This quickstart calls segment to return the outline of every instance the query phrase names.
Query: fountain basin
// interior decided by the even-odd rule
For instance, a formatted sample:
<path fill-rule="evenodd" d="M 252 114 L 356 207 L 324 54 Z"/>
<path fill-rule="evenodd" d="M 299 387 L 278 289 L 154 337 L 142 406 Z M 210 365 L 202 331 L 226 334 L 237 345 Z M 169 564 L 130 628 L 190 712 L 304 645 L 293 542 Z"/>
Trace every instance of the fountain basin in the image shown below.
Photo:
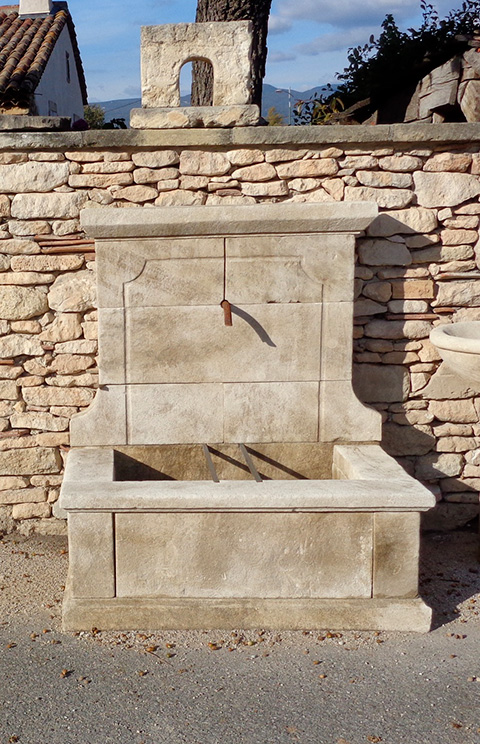
<path fill-rule="evenodd" d="M 480 321 L 469 321 L 442 325 L 436 327 L 431 331 L 430 340 L 435 345 L 446 364 L 450 369 L 476 387 L 480 389 Z"/>
<path fill-rule="evenodd" d="M 81 448 L 70 451 L 62 492 L 62 506 L 68 511 L 70 566 L 64 610 L 65 629 L 121 629 L 133 627 L 146 629 L 231 628 L 356 628 L 428 631 L 432 612 L 418 596 L 419 513 L 434 506 L 433 494 L 412 478 L 377 445 L 318 445 L 314 447 L 282 443 L 279 451 L 274 444 L 247 447 L 262 482 L 255 481 L 233 450 L 236 445 L 210 445 L 219 475 L 229 479 L 214 483 L 201 460 L 198 445 L 157 447 Z M 183 460 L 187 471 L 178 471 Z"/>

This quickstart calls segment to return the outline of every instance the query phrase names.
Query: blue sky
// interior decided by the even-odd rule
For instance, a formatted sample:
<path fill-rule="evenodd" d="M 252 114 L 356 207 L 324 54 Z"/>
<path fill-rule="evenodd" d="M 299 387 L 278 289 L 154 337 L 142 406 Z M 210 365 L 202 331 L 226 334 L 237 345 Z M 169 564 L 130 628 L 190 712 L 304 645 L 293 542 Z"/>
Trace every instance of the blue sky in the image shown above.
<path fill-rule="evenodd" d="M 378 35 L 381 23 L 386 13 L 392 13 L 401 27 L 407 28 L 418 23 L 420 15 L 420 0 L 273 0 L 268 43 L 269 51 L 265 81 L 277 87 L 303 90 L 335 80 L 334 75 L 345 67 L 347 48 L 365 43 L 371 34 Z M 140 96 L 140 26 L 169 23 L 194 22 L 197 0 L 121 0 L 69 0 L 69 7 L 75 24 L 86 75 L 90 102 Z M 435 4 L 442 18 L 450 9 L 460 7 L 461 1 L 438 0 Z"/>

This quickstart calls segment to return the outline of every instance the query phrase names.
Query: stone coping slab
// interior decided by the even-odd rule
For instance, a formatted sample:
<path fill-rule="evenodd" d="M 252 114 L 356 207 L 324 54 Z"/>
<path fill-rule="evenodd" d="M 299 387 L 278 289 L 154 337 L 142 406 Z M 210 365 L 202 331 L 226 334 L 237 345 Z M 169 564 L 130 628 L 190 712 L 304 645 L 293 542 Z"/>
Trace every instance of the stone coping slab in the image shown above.
<path fill-rule="evenodd" d="M 129 148 L 194 147 L 244 147 L 262 145 L 296 147 L 322 145 L 372 145 L 419 144 L 424 146 L 430 144 L 469 144 L 480 142 L 480 122 L 466 123 L 437 124 L 401 124 L 372 126 L 356 125 L 264 127 L 236 127 L 225 129 L 116 130 L 93 130 L 82 132 L 0 132 L 0 149 L 77 151 L 83 148 L 96 148 L 105 150 Z"/>
<path fill-rule="evenodd" d="M 223 481 L 216 483 L 205 481 L 152 481 L 122 482 L 114 480 L 114 450 L 105 448 L 77 448 L 69 453 L 61 497 L 61 507 L 72 512 L 89 510 L 112 512 L 181 512 L 186 511 L 281 512 L 426 511 L 436 504 L 430 491 L 412 478 L 377 445 L 335 445 L 334 450 L 334 465 L 340 457 L 346 470 L 351 453 L 354 480 L 272 480 L 259 483 L 252 481 Z M 87 483 L 85 477 L 87 472 L 89 476 Z M 375 478 L 371 470 L 375 468 Z"/>
<path fill-rule="evenodd" d="M 254 234 L 331 232 L 354 233 L 365 229 L 378 214 L 378 206 L 370 202 L 333 202 L 317 204 L 271 204 L 263 205 L 190 207 L 187 212 L 184 207 L 153 207 L 147 210 L 137 207 L 124 210 L 113 208 L 83 210 L 81 214 L 81 224 L 87 233 L 96 238 L 132 237 L 171 236 Z"/>

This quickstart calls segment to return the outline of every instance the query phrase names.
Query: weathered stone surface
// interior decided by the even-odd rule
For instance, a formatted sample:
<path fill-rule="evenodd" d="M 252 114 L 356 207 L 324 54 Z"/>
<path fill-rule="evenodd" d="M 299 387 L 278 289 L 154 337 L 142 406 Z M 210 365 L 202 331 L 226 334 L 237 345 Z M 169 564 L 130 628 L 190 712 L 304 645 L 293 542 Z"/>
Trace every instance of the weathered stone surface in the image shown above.
<path fill-rule="evenodd" d="M 43 348 L 39 341 L 35 338 L 32 339 L 19 334 L 12 334 L 0 338 L 0 358 L 9 358 L 23 355 L 30 356 L 40 356 L 44 354 Z"/>
<path fill-rule="evenodd" d="M 392 294 L 392 288 L 390 282 L 382 282 L 376 281 L 365 284 L 362 291 L 363 295 L 375 301 L 380 302 L 387 302 L 390 298 Z"/>
<path fill-rule="evenodd" d="M 268 163 L 259 163 L 259 164 L 238 168 L 232 174 L 232 178 L 247 181 L 268 181 L 276 178 L 277 172 L 274 166 Z"/>
<path fill-rule="evenodd" d="M 429 404 L 429 411 L 433 413 L 436 418 L 441 421 L 452 422 L 466 423 L 470 422 L 475 423 L 478 419 L 478 415 L 472 400 L 431 400 Z"/>
<path fill-rule="evenodd" d="M 33 254 L 41 252 L 38 245 L 35 241 L 10 238 L 1 241 L 0 245 L 2 253 L 13 255 L 24 254 Z"/>
<path fill-rule="evenodd" d="M 48 305 L 53 309 L 62 312 L 80 312 L 91 309 L 96 307 L 96 283 L 94 273 L 87 270 L 62 275 L 58 276 L 50 288 L 48 295 Z"/>
<path fill-rule="evenodd" d="M 412 257 L 409 250 L 404 243 L 394 242 L 386 240 L 375 240 L 363 240 L 360 244 L 358 249 L 360 262 L 369 265 L 395 265 L 406 266 L 412 264 Z"/>
<path fill-rule="evenodd" d="M 53 416 L 52 414 L 44 412 L 26 412 L 22 413 L 16 413 L 12 415 L 10 420 L 12 428 L 29 429 L 37 429 L 41 430 L 59 432 L 67 430 L 69 425 L 69 420 L 64 417 Z"/>
<path fill-rule="evenodd" d="M 165 192 L 160 194 L 155 201 L 155 206 L 187 206 L 200 205 L 204 204 L 207 198 L 206 194 L 202 192 L 197 192 L 197 193 L 187 190 L 177 189 L 179 190 Z"/>
<path fill-rule="evenodd" d="M 379 160 L 379 167 L 383 170 L 397 172 L 410 172 L 422 168 L 423 163 L 420 158 L 409 155 L 393 155 L 391 156 L 387 156 Z"/>
<path fill-rule="evenodd" d="M 335 160 L 330 158 L 323 158 L 315 160 L 300 160 L 293 162 L 276 165 L 276 170 L 279 177 L 283 179 L 296 178 L 302 178 L 326 176 L 330 176 L 335 175 L 338 171 L 338 166 Z"/>
<path fill-rule="evenodd" d="M 449 371 L 443 363 L 432 377 L 428 385 L 421 393 L 424 398 L 435 400 L 454 400 L 472 398 L 475 394 L 474 390 L 469 387 L 459 376 Z"/>
<path fill-rule="evenodd" d="M 83 192 L 78 193 L 74 193 L 25 194 L 19 193 L 14 196 L 12 203 L 11 211 L 12 217 L 20 219 L 28 219 L 63 218 L 68 219 L 78 217 L 80 210 L 85 204 L 87 200 L 87 195 Z"/>
<path fill-rule="evenodd" d="M 37 255 L 33 256 L 25 255 L 13 256 L 11 260 L 11 267 L 13 271 L 27 272 L 31 271 L 36 272 L 70 271 L 78 269 L 82 266 L 84 261 L 83 256 L 79 255 Z"/>
<path fill-rule="evenodd" d="M 470 450 L 477 449 L 480 443 L 480 439 L 476 438 L 459 436 L 452 436 L 450 437 L 444 437 L 439 439 L 436 446 L 436 450 L 439 452 L 466 452 Z"/>
<path fill-rule="evenodd" d="M 343 200 L 345 189 L 345 184 L 342 178 L 331 178 L 323 181 L 322 186 L 325 190 L 330 196 L 337 201 Z M 290 188 L 293 188 L 292 184 L 294 183 L 293 181 L 289 183 Z"/>
<path fill-rule="evenodd" d="M 56 345 L 56 354 L 78 354 L 82 355 L 91 354 L 95 354 L 97 350 L 97 342 L 93 340 L 86 340 L 83 339 L 79 340 L 75 340 L 63 342 Z"/>
<path fill-rule="evenodd" d="M 90 404 L 94 397 L 95 393 L 93 390 L 82 388 L 33 387 L 24 389 L 23 394 L 25 401 L 28 405 L 45 406 L 85 406 Z"/>
<path fill-rule="evenodd" d="M 361 400 L 368 403 L 373 402 L 394 402 L 406 400 L 410 390 L 410 386 L 408 370 L 400 365 L 383 365 L 361 364 L 354 366 L 353 381 L 355 392 Z"/>
<path fill-rule="evenodd" d="M 268 162 L 283 162 L 300 159 L 304 157 L 307 154 L 307 150 L 303 149 L 298 149 L 294 147 L 290 149 L 288 148 L 276 148 L 266 151 L 265 156 L 265 160 Z"/>
<path fill-rule="evenodd" d="M 428 337 L 432 325 L 426 321 L 407 321 L 395 320 L 393 321 L 376 319 L 371 321 L 366 325 L 365 330 L 366 335 L 376 338 L 388 339 L 419 338 L 424 338 Z"/>
<path fill-rule="evenodd" d="M 31 272 L 16 272 L 0 273 L 0 285 L 8 285 L 27 286 L 45 284 L 49 284 L 53 282 L 55 278 L 54 274 L 47 273 Z"/>
<path fill-rule="evenodd" d="M 395 279 L 391 282 L 392 290 L 392 297 L 395 299 L 413 299 L 417 298 L 424 299 L 424 298 L 429 299 L 434 297 L 434 286 L 433 281 L 429 279 L 425 280 L 409 279 Z"/>
<path fill-rule="evenodd" d="M 410 207 L 412 208 L 401 210 L 394 210 L 387 213 L 380 214 L 371 224 L 367 230 L 367 233 L 372 236 L 388 236 L 398 234 L 408 234 L 429 233 L 437 227 L 438 222 L 434 211 L 419 207 Z"/>
<path fill-rule="evenodd" d="M 407 188 L 411 187 L 413 183 L 412 176 L 407 173 L 398 173 L 386 171 L 358 170 L 356 174 L 357 178 L 362 185 L 381 188 Z"/>
<path fill-rule="evenodd" d="M 131 172 L 129 173 L 103 174 L 73 174 L 69 176 L 68 185 L 74 188 L 107 188 L 116 185 L 129 185 L 133 183 L 133 176 Z"/>
<path fill-rule="evenodd" d="M 265 154 L 260 149 L 237 149 L 226 152 L 226 156 L 232 164 L 239 167 L 251 165 L 255 163 L 259 163 L 265 161 Z"/>
<path fill-rule="evenodd" d="M 393 313 L 423 313 L 428 311 L 428 303 L 424 301 L 418 300 L 392 300 L 388 306 L 388 310 Z"/>
<path fill-rule="evenodd" d="M 93 365 L 94 361 L 92 357 L 88 355 L 72 354 L 58 354 L 53 360 L 50 366 L 50 370 L 59 374 L 73 374 L 84 371 Z"/>
<path fill-rule="evenodd" d="M 372 201 L 377 203 L 380 207 L 387 208 L 402 208 L 410 204 L 413 198 L 413 191 L 402 189 L 375 188 L 364 186 L 346 186 L 345 191 L 345 201 Z"/>
<path fill-rule="evenodd" d="M 270 181 L 272 182 L 242 183 L 241 186 L 242 193 L 248 196 L 284 196 L 288 194 L 288 187 L 284 181 Z"/>
<path fill-rule="evenodd" d="M 51 508 L 50 504 L 43 502 L 45 503 L 37 503 L 15 504 L 12 510 L 12 516 L 14 520 L 30 519 L 37 518 L 46 518 L 50 516 L 51 512 Z"/>
<path fill-rule="evenodd" d="M 226 174 L 231 168 L 230 162 L 224 154 L 217 152 L 210 152 L 190 150 L 186 150 L 181 153 L 180 162 L 180 171 L 182 174 L 195 175 L 208 175 L 210 176 Z"/>
<path fill-rule="evenodd" d="M 427 173 L 419 171 L 414 174 L 415 189 L 419 205 L 430 208 L 435 207 L 443 207 L 456 206 L 477 196 L 480 194 L 480 181 L 475 177 L 465 173 Z"/>
<path fill-rule="evenodd" d="M 387 308 L 385 306 L 378 303 L 370 299 L 359 298 L 355 301 L 354 308 L 354 314 L 356 317 L 372 315 L 381 314 L 385 312 Z"/>
<path fill-rule="evenodd" d="M 473 247 L 469 245 L 442 246 L 440 243 L 427 248 L 415 251 L 412 255 L 414 263 L 431 263 L 449 261 L 457 259 L 462 260 L 472 258 L 474 254 Z"/>
<path fill-rule="evenodd" d="M 469 244 L 477 242 L 478 238 L 478 233 L 476 230 L 462 229 L 444 229 L 441 233 L 441 239 L 444 245 L 456 246 L 464 244 Z"/>
<path fill-rule="evenodd" d="M 16 476 L 4 476 L 0 478 L 0 491 L 9 490 L 16 490 L 25 488 L 30 484 L 27 478 Z"/>
<path fill-rule="evenodd" d="M 12 380 L 0 380 L 0 399 L 7 400 L 17 400 L 19 396 L 18 393 L 18 387 L 16 382 Z"/>
<path fill-rule="evenodd" d="M 33 236 L 39 234 L 47 234 L 51 233 L 51 228 L 49 223 L 45 220 L 10 220 L 8 223 L 8 231 L 14 236 Z M 35 252 L 39 252 L 38 247 Z"/>
<path fill-rule="evenodd" d="M 155 188 L 139 185 L 133 185 L 122 188 L 115 192 L 115 199 L 124 199 L 130 202 L 141 203 L 154 199 L 158 196 L 158 192 Z"/>
<path fill-rule="evenodd" d="M 447 282 L 439 282 L 437 297 L 433 305 L 438 306 L 449 306 L 476 307 L 480 307 L 480 284 L 475 281 L 451 281 Z"/>
<path fill-rule="evenodd" d="M 27 319 L 42 314 L 48 310 L 48 306 L 46 293 L 40 291 L 32 288 L 15 286 L 0 286 L 0 318 L 11 320 Z"/>
<path fill-rule="evenodd" d="M 82 166 L 82 173 L 98 173 L 109 174 L 123 172 L 128 172 L 134 169 L 135 165 L 133 162 L 126 161 L 114 162 L 102 162 L 87 163 Z"/>
<path fill-rule="evenodd" d="M 30 161 L 25 163 L 6 165 L 0 165 L 0 182 L 4 192 L 17 194 L 21 193 L 42 192 L 47 192 L 66 183 L 68 178 L 69 168 L 68 163 L 39 163 Z"/>
<path fill-rule="evenodd" d="M 424 455 L 431 451 L 435 445 L 435 439 L 432 435 L 431 428 L 427 426 L 418 425 L 414 426 L 403 426 L 390 422 L 386 422 L 383 427 L 383 436 L 382 443 L 386 451 L 393 456 L 407 456 L 412 455 L 419 456 Z"/>
<path fill-rule="evenodd" d="M 141 168 L 137 168 L 134 173 L 134 180 L 136 184 L 141 184 L 152 183 L 158 181 L 158 171 L 154 169 L 150 168 L 143 167 Z"/>
<path fill-rule="evenodd" d="M 288 185 L 290 190 L 294 191 L 303 192 L 309 191 L 319 186 L 321 182 L 317 179 L 311 178 L 298 178 L 290 180 Z"/>
<path fill-rule="evenodd" d="M 0 475 L 27 475 L 45 473 L 59 473 L 62 467 L 62 460 L 58 450 L 51 448 L 22 448 L 0 452 Z"/>
<path fill-rule="evenodd" d="M 434 155 L 426 161 L 423 170 L 429 172 L 466 172 L 471 164 L 472 160 L 471 154 L 465 153 L 452 153 L 447 152 L 443 153 L 438 153 Z"/>
<path fill-rule="evenodd" d="M 30 504 L 44 502 L 47 500 L 47 495 L 44 488 L 36 487 L 38 488 L 23 488 L 16 490 L 10 490 L 0 491 L 0 504 L 15 504 L 26 503 Z"/>
<path fill-rule="evenodd" d="M 453 453 L 429 453 L 417 459 L 415 467 L 415 477 L 421 480 L 426 480 L 457 476 L 461 473 L 463 462 L 463 458 L 461 454 Z"/>
<path fill-rule="evenodd" d="M 135 165 L 142 167 L 153 168 L 161 168 L 176 165 L 180 162 L 180 157 L 176 150 L 166 150 L 156 149 L 149 151 L 141 151 L 132 153 L 132 159 Z"/>
<path fill-rule="evenodd" d="M 39 337 L 41 341 L 60 342 L 67 342 L 79 338 L 82 334 L 82 327 L 79 314 L 71 312 L 67 312 L 58 314 L 52 323 L 48 325 Z"/>
<path fill-rule="evenodd" d="M 340 163 L 341 168 L 346 169 L 372 169 L 377 168 L 378 164 L 378 159 L 370 155 L 347 155 Z"/>

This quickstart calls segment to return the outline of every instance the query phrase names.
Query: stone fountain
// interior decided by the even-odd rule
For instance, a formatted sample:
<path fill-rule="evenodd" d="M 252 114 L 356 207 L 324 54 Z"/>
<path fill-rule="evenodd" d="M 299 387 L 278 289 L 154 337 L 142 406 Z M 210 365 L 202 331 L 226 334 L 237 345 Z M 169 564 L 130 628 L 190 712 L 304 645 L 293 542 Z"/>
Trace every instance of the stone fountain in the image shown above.
<path fill-rule="evenodd" d="M 86 210 L 82 215 L 83 228 L 97 240 L 100 388 L 92 407 L 74 418 L 61 503 L 68 513 L 70 569 L 64 609 L 64 628 L 319 628 L 323 627 L 428 630 L 431 611 L 418 596 L 419 513 L 433 506 L 433 496 L 380 448 L 381 416 L 356 400 L 351 382 L 355 234 L 367 227 L 377 210 L 368 203 L 272 204 L 253 206 Z"/>

